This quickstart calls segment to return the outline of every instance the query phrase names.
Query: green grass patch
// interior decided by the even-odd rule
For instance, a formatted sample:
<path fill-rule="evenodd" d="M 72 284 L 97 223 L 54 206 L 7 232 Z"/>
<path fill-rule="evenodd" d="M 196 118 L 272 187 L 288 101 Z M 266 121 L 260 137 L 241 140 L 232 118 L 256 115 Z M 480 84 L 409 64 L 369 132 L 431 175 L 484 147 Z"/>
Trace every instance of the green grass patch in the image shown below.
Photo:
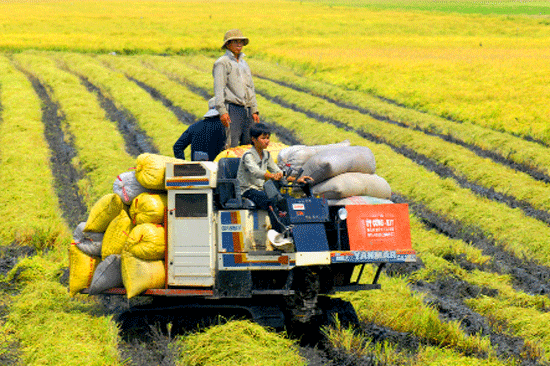
<path fill-rule="evenodd" d="M 360 292 L 346 294 L 341 297 L 351 301 L 361 319 L 392 328 L 399 331 L 410 332 L 432 344 L 442 347 L 448 347 L 465 352 L 471 352 L 475 354 L 486 354 L 492 357 L 496 356 L 488 338 L 479 336 L 468 336 L 460 328 L 459 322 L 441 322 L 437 310 L 425 304 L 423 295 L 412 291 L 407 285 L 406 280 L 398 277 L 390 278 L 382 275 L 379 282 L 382 287 L 383 291 L 372 291 L 367 295 Z M 365 276 L 371 279 L 374 274 L 374 268 L 365 268 Z"/>
<path fill-rule="evenodd" d="M 331 7 L 338 6 L 364 8 L 376 10 L 399 10 L 410 11 L 410 10 L 433 11 L 466 14 L 501 15 L 550 15 L 550 4 L 545 1 L 527 1 L 509 0 L 489 1 L 467 0 L 453 0 L 449 1 L 441 0 L 429 1 L 407 0 L 388 1 L 384 0 L 315 0 L 314 3 L 320 3 Z M 312 1 L 304 0 L 299 2 L 314 2 Z"/>
<path fill-rule="evenodd" d="M 382 365 L 405 365 L 410 364 L 410 359 L 407 355 L 400 353 L 395 345 L 386 340 L 379 342 L 375 342 L 370 338 L 358 332 L 352 327 L 344 328 L 337 317 L 334 326 L 324 326 L 321 330 L 332 347 L 338 350 L 361 359 L 367 359 L 372 358 L 376 360 Z"/>

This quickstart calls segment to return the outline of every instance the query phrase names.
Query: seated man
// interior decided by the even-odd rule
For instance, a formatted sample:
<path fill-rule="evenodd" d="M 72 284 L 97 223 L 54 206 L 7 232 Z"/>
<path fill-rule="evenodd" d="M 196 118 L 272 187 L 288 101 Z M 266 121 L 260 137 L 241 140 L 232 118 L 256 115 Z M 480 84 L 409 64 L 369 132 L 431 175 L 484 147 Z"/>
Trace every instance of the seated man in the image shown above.
<path fill-rule="evenodd" d="M 269 151 L 265 150 L 268 146 L 270 141 L 270 130 L 268 126 L 262 123 L 257 123 L 252 126 L 250 130 L 250 134 L 253 146 L 248 151 L 244 153 L 241 159 L 237 174 L 237 178 L 241 188 L 242 196 L 249 199 L 255 203 L 257 207 L 268 211 L 272 226 L 276 230 L 282 232 L 282 228 L 270 207 L 272 203 L 263 189 L 263 185 L 267 179 L 280 180 L 283 178 L 283 172 L 274 162 Z M 307 180 L 313 180 L 307 176 L 298 178 L 297 182 L 303 183 Z M 290 176 L 286 180 L 292 181 L 296 179 Z"/>
<path fill-rule="evenodd" d="M 215 107 L 214 98 L 211 98 L 208 103 L 209 109 L 205 115 L 203 120 L 199 121 L 188 127 L 186 131 L 182 134 L 173 147 L 174 157 L 185 160 L 185 155 L 184 150 L 191 144 L 191 161 L 213 161 L 216 157 L 225 147 L 225 128 L 221 122 L 219 114 Z"/>

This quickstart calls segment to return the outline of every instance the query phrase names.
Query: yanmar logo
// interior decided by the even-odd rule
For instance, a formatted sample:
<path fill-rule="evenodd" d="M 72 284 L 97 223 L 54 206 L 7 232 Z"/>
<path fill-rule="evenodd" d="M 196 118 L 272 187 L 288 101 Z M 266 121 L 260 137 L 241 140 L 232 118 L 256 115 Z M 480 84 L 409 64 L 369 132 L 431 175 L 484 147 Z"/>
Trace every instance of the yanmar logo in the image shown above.
<path fill-rule="evenodd" d="M 240 224 L 229 224 L 227 225 L 223 225 L 221 226 L 221 230 L 224 232 L 238 232 L 242 231 L 242 225 Z"/>

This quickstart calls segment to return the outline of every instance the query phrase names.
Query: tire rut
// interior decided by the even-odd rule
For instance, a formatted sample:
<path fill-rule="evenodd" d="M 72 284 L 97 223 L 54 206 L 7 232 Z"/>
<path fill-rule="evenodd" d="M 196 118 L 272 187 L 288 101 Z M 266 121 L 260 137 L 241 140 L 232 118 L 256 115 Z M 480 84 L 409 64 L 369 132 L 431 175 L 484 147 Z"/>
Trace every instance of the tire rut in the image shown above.
<path fill-rule="evenodd" d="M 432 211 L 422 204 L 408 199 L 395 193 L 391 195 L 394 203 L 407 203 L 412 213 L 421 220 L 427 229 L 433 229 L 451 239 L 459 239 L 481 250 L 483 254 L 492 258 L 489 263 L 482 265 L 473 264 L 465 261 L 461 258 L 444 258 L 456 263 L 467 270 L 477 269 L 494 273 L 510 275 L 515 289 L 530 294 L 544 295 L 550 298 L 550 268 L 524 258 L 519 258 L 501 248 L 495 240 L 488 237 L 478 228 L 465 226 L 459 222 L 446 218 Z"/>
<path fill-rule="evenodd" d="M 525 201 L 519 200 L 512 196 L 496 192 L 491 188 L 485 187 L 468 180 L 468 179 L 455 173 L 453 169 L 449 168 L 426 156 L 404 147 L 395 145 L 387 140 L 359 129 L 354 128 L 342 122 L 299 107 L 282 100 L 276 97 L 272 97 L 264 92 L 257 92 L 261 95 L 272 102 L 301 113 L 320 122 L 331 124 L 341 129 L 355 133 L 364 138 L 372 142 L 389 146 L 393 150 L 420 165 L 442 177 L 446 178 L 451 177 L 462 187 L 470 190 L 476 194 L 496 202 L 504 203 L 511 208 L 520 208 L 526 215 L 550 225 L 550 212 L 534 208 L 531 204 Z"/>
<path fill-rule="evenodd" d="M 126 77 L 148 93 L 155 100 L 159 101 L 175 115 L 179 121 L 187 125 L 190 125 L 197 121 L 194 115 L 184 110 L 180 107 L 175 104 L 156 89 L 130 76 L 126 75 Z"/>
<path fill-rule="evenodd" d="M 89 92 L 95 94 L 101 107 L 112 122 L 115 122 L 125 142 L 126 150 L 130 156 L 136 157 L 143 153 L 151 153 L 158 154 L 159 151 L 152 141 L 151 137 L 146 134 L 139 126 L 135 118 L 129 111 L 120 109 L 116 107 L 115 103 L 101 92 L 100 88 L 91 83 L 85 76 L 77 75 Z"/>
<path fill-rule="evenodd" d="M 41 83 L 39 79 L 28 71 L 23 69 L 19 65 L 13 64 L 17 69 L 26 75 L 42 103 L 42 119 L 45 129 L 44 134 L 50 148 L 51 155 L 50 160 L 52 173 L 55 181 L 54 185 L 61 211 L 63 217 L 70 227 L 75 227 L 78 223 L 86 220 L 87 216 L 87 208 L 82 198 L 79 193 L 78 185 L 78 181 L 82 178 L 82 174 L 72 165 L 72 160 L 77 154 L 73 144 L 74 138 L 68 131 L 64 131 L 62 127 L 66 122 L 59 105 L 52 100 L 48 91 L 50 87 Z"/>
<path fill-rule="evenodd" d="M 490 151 L 456 138 L 450 135 L 438 133 L 425 128 L 408 125 L 367 109 L 331 98 L 325 95 L 315 94 L 315 96 L 341 108 L 355 111 L 380 121 L 421 132 L 429 136 L 437 137 L 443 140 L 463 147 L 471 151 L 482 158 L 487 158 L 497 163 L 523 173 L 527 174 L 536 180 L 541 181 L 546 183 L 550 183 L 550 175 L 540 170 L 526 164 L 519 163 L 493 151 Z M 254 76 L 259 78 L 299 92 L 310 94 L 311 91 L 295 85 L 255 74 Z M 550 147 L 541 140 L 536 140 L 530 137 L 516 136 L 526 141 L 533 142 L 545 147 Z M 381 100 L 394 105 L 409 109 L 409 107 L 399 104 L 384 98 L 378 98 Z M 455 123 L 463 123 L 459 121 L 447 119 L 449 121 Z M 299 108 L 297 106 L 292 107 Z"/>
<path fill-rule="evenodd" d="M 175 106 L 173 102 L 167 98 L 159 91 L 151 86 L 144 83 L 134 78 L 128 77 L 131 80 L 146 91 L 155 99 L 160 101 L 174 112 L 180 121 L 189 124 L 193 123 L 194 121 L 189 123 L 182 120 L 188 116 L 188 119 L 195 117 L 177 106 Z M 291 131 L 270 121 L 264 122 L 270 127 L 273 132 L 279 139 L 283 143 L 289 145 L 295 145 L 301 143 L 299 139 L 295 137 Z M 211 97 L 207 90 L 198 87 L 182 81 L 171 76 L 165 74 L 169 79 L 187 88 L 194 93 L 199 95 L 206 99 L 205 101 L 211 98 Z"/>
<path fill-rule="evenodd" d="M 448 276 L 438 279 L 432 283 L 417 281 L 412 283 L 412 289 L 427 294 L 425 301 L 439 312 L 439 317 L 444 321 L 452 321 L 459 322 L 462 330 L 470 336 L 477 335 L 484 337 L 489 337 L 492 348 L 496 351 L 497 357 L 504 361 L 512 357 L 522 366 L 539 365 L 538 358 L 534 357 L 529 358 L 528 346 L 523 338 L 496 331 L 487 318 L 473 311 L 464 303 L 464 299 L 475 298 L 483 295 L 492 297 L 497 295 L 497 291 L 489 288 L 481 288 L 477 286 L 453 277 Z M 467 355 L 471 355 L 480 358 L 486 358 L 487 354 L 481 353 L 475 354 L 468 350 L 461 350 Z"/>
<path fill-rule="evenodd" d="M 476 240 L 472 241 L 472 233 L 475 229 L 465 228 L 459 223 L 446 220 L 428 211 L 423 205 L 408 201 L 410 207 L 414 207 L 413 213 L 420 217 L 428 228 L 435 228 L 440 232 L 451 238 L 459 238 L 481 248 L 484 254 L 495 256 L 496 260 L 480 269 L 501 273 L 511 274 L 516 288 L 531 294 L 533 288 L 538 288 L 537 293 L 546 294 L 549 290 L 545 280 L 550 274 L 550 269 L 536 264 L 523 261 L 497 247 L 496 243 L 478 232 L 475 236 Z M 484 317 L 468 308 L 463 302 L 443 296 L 441 288 L 445 288 L 441 282 L 414 284 L 416 291 L 425 291 L 429 288 L 431 303 L 439 312 L 442 320 L 462 320 L 462 327 L 466 333 L 473 334 L 480 329 L 490 336 L 492 345 L 497 349 L 499 357 L 516 356 L 522 352 L 525 343 L 522 338 L 509 336 L 499 333 L 493 332 Z M 381 341 L 391 334 L 400 332 L 370 324 L 364 327 L 364 333 Z M 272 122 L 268 122 L 273 128 L 278 130 L 276 134 L 284 142 L 288 144 L 300 144 L 301 140 L 289 130 L 282 128 Z M 164 105 L 174 105 L 171 101 L 167 100 L 159 91 L 137 80 L 133 80 L 156 99 L 161 100 Z M 183 85 L 195 93 L 202 96 L 206 99 L 210 97 L 207 90 L 167 75 L 171 79 Z M 310 361 L 317 359 L 336 359 L 332 355 L 307 348 L 302 351 L 309 355 Z M 355 130 L 337 121 L 329 121 L 338 127 L 355 132 L 377 143 L 385 143 L 377 138 Z M 430 160 L 417 154 L 409 154 L 412 161 L 428 161 L 434 165 Z M 278 102 L 282 106 L 307 114 L 311 116 L 311 112 L 299 110 L 291 106 Z M 533 360 L 526 360 L 523 365 L 537 364 Z M 396 194 L 393 198 L 397 202 L 405 200 Z M 482 289 L 483 293 L 493 294 L 492 289 Z M 493 192 L 494 200 L 504 199 Z M 472 285 L 465 283 L 461 286 L 469 289 Z M 315 116 L 319 120 L 326 122 L 326 118 Z M 461 262 L 461 266 L 475 265 Z M 440 171 L 440 174 L 449 174 L 449 171 Z M 472 355 L 481 358 L 485 355 Z M 410 338 L 410 334 L 402 337 Z"/>

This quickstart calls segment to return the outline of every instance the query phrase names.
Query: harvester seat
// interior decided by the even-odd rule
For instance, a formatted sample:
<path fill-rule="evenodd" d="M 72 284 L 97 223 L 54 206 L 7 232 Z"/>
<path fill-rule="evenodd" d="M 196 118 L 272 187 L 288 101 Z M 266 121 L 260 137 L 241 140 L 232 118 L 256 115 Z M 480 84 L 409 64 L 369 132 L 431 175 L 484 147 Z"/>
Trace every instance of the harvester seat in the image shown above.
<path fill-rule="evenodd" d="M 255 204 L 250 200 L 241 196 L 241 191 L 239 183 L 237 179 L 237 173 L 240 162 L 240 158 L 237 157 L 233 158 L 222 158 L 218 161 L 217 192 L 219 199 L 219 204 L 222 209 L 251 209 L 255 208 Z"/>

